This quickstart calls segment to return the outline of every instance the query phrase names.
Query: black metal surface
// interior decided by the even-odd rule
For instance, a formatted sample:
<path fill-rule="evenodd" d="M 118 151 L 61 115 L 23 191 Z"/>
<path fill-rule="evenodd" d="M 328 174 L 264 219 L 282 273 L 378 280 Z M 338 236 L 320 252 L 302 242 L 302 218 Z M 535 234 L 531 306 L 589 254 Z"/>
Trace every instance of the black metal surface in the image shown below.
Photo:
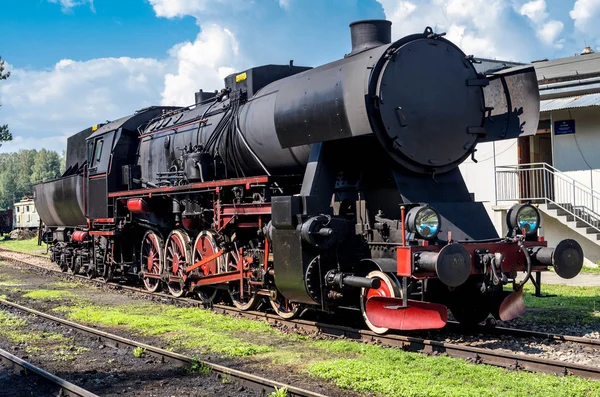
<path fill-rule="evenodd" d="M 448 41 L 425 39 L 412 41 L 398 48 L 382 70 L 378 90 L 382 123 L 388 139 L 387 144 L 393 157 L 402 165 L 418 172 L 434 171 L 443 172 L 455 167 L 468 157 L 476 145 L 477 135 L 472 132 L 482 127 L 484 115 L 483 91 L 480 85 L 468 83 L 479 79 L 476 71 L 463 52 Z"/>
<path fill-rule="evenodd" d="M 351 33 L 352 51 L 346 56 L 351 56 L 360 52 L 376 47 L 391 43 L 391 21 L 385 20 L 364 20 L 354 22 L 349 25 Z"/>
<path fill-rule="evenodd" d="M 265 65 L 249 69 L 243 72 L 232 74 L 225 78 L 225 87 L 235 90 L 242 90 L 247 93 L 247 97 L 252 97 L 261 89 L 274 81 L 311 69 L 311 67 L 294 66 L 292 60 L 289 65 Z"/>
<path fill-rule="evenodd" d="M 105 176 L 100 178 L 88 180 L 88 184 L 87 189 L 89 193 L 87 199 L 87 214 L 90 219 L 100 218 L 106 218 L 109 216 L 107 207 L 108 201 L 107 180 Z"/>
<path fill-rule="evenodd" d="M 50 227 L 59 226 L 82 226 L 87 225 L 87 220 L 84 215 L 83 177 L 80 175 L 75 175 L 53 181 L 34 185 L 34 203 L 41 219 L 44 224 Z"/>
<path fill-rule="evenodd" d="M 86 144 L 86 140 L 93 132 L 91 127 L 73 135 L 67 139 L 66 166 L 64 176 L 71 175 L 77 172 L 84 164 L 87 160 Z"/>
<path fill-rule="evenodd" d="M 580 245 L 577 241 L 571 239 L 561 240 L 555 248 L 552 257 L 552 264 L 556 273 L 562 278 L 570 279 L 579 274 L 583 266 L 584 257 L 582 249 Z"/>
<path fill-rule="evenodd" d="M 89 140 L 110 131 L 115 131 L 121 128 L 126 130 L 137 131 L 138 127 L 145 124 L 152 119 L 166 112 L 172 111 L 177 109 L 181 109 L 181 107 L 166 106 L 153 106 L 136 111 L 134 114 L 128 115 L 107 123 L 98 128 L 93 134 L 89 136 Z"/>
<path fill-rule="evenodd" d="M 460 244 L 448 244 L 441 249 L 439 253 L 433 252 L 422 252 L 416 254 L 415 262 L 414 266 L 426 271 L 435 272 L 442 283 L 451 287 L 457 287 L 463 284 L 469 278 L 471 267 L 471 259 L 467 250 Z"/>

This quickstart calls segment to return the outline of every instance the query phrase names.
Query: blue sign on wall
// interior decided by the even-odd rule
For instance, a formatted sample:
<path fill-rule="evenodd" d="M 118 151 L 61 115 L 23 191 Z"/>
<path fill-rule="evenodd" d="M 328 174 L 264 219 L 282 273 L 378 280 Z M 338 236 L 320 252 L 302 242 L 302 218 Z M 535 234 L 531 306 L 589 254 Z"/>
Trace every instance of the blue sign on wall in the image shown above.
<path fill-rule="evenodd" d="M 576 133 L 575 132 L 575 120 L 561 120 L 563 121 L 558 121 L 554 122 L 554 129 L 555 135 L 572 134 Z"/>

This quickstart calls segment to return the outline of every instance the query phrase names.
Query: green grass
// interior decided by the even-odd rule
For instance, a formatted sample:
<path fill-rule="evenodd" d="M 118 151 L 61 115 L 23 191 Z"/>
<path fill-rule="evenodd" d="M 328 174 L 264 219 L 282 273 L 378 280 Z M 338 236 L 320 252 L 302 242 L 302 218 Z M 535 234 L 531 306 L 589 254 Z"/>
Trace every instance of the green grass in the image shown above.
<path fill-rule="evenodd" d="M 23 295 L 23 297 L 32 299 L 37 300 L 52 301 L 70 299 L 77 297 L 69 291 L 63 290 L 55 290 L 37 289 L 39 290 L 34 290 L 27 293 Z"/>
<path fill-rule="evenodd" d="M 46 254 L 46 244 L 44 243 L 40 246 L 37 245 L 38 241 L 37 237 L 31 239 L 25 240 L 0 240 L 0 246 L 5 248 L 26 253 L 37 254 L 43 255 Z"/>
<path fill-rule="evenodd" d="M 287 397 L 288 395 L 288 391 L 285 387 L 280 389 L 276 387 L 275 388 L 276 390 L 268 395 L 268 397 Z"/>
<path fill-rule="evenodd" d="M 132 354 L 137 358 L 142 357 L 145 352 L 145 349 L 141 347 L 136 347 L 132 349 Z"/>
<path fill-rule="evenodd" d="M 47 284 L 48 286 L 61 289 L 73 289 L 78 288 L 87 287 L 86 285 L 79 282 L 65 281 L 57 281 L 59 282 L 55 282 Z"/>
<path fill-rule="evenodd" d="M 263 352 L 271 351 L 272 347 L 251 342 L 253 338 L 240 338 L 235 334 L 242 333 L 251 333 L 255 339 L 266 333 L 275 339 L 278 335 L 275 330 L 266 323 L 247 320 L 240 320 L 216 314 L 208 311 L 191 308 L 179 308 L 163 305 L 156 306 L 148 303 L 112 307 L 81 305 L 55 308 L 55 310 L 65 312 L 70 319 L 83 322 L 111 326 L 121 326 L 144 335 L 159 335 L 164 337 L 173 347 L 181 349 L 195 349 L 208 352 L 220 353 L 229 356 L 248 356 Z"/>
<path fill-rule="evenodd" d="M 600 274 L 600 266 L 596 267 L 592 267 L 584 266 L 581 271 L 581 273 L 596 274 Z"/>
<path fill-rule="evenodd" d="M 8 312 L 0 310 L 0 338 L 5 338 L 12 343 L 25 345 L 25 351 L 30 354 L 43 352 L 52 354 L 54 360 L 61 361 L 69 361 L 74 359 L 80 354 L 90 350 L 87 348 L 76 346 L 73 338 L 68 338 L 59 333 L 37 331 L 28 329 L 26 320 L 19 318 Z"/>
<path fill-rule="evenodd" d="M 385 348 L 345 341 L 315 342 L 315 345 L 325 349 L 335 358 L 310 364 L 307 370 L 311 375 L 330 380 L 341 387 L 366 392 L 370 391 L 392 396 L 553 396 L 598 396 L 600 392 L 600 383 L 573 377 L 561 377 L 504 370 L 489 366 L 475 366 L 464 361 L 447 357 L 431 357 L 416 353 L 410 353 L 395 349 Z"/>
<path fill-rule="evenodd" d="M 598 324 L 600 327 L 600 287 L 588 287 L 572 286 L 549 284 L 542 284 L 542 295 L 555 295 L 557 296 L 539 297 L 534 296 L 535 290 L 532 284 L 529 283 L 524 286 L 523 294 L 524 300 L 527 308 L 536 309 L 528 312 L 524 317 L 537 321 L 548 323 L 562 323 L 573 322 L 583 324 Z"/>

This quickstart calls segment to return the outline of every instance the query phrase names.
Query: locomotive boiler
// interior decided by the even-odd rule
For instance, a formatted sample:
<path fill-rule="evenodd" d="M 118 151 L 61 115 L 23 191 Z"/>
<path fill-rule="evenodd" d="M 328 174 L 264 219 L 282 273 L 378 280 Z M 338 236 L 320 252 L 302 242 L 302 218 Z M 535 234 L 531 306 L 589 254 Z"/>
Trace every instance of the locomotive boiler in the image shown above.
<path fill-rule="evenodd" d="M 242 310 L 250 310 L 266 300 L 278 315 L 291 319 L 307 309 L 328 312 L 360 310 L 367 326 L 375 332 L 440 328 L 446 324 L 449 310 L 463 324 L 479 323 L 491 315 L 507 321 L 523 314 L 522 286 L 536 273 L 553 268 L 563 279 L 577 276 L 583 264 L 583 251 L 575 240 L 564 240 L 552 249 L 538 234 L 540 215 L 533 204 L 517 204 L 508 214 L 509 235 L 499 237 L 482 203 L 473 200 L 457 167 L 466 159 L 474 158 L 478 143 L 534 135 L 538 124 L 539 98 L 535 68 L 526 66 L 485 73 L 477 69 L 477 61 L 430 28 L 392 42 L 390 21 L 370 20 L 350 24 L 352 50 L 339 60 L 314 68 L 290 64 L 258 66 L 226 77 L 222 91 L 196 93 L 196 103 L 188 107 L 153 107 L 74 135 L 68 142 L 68 169 L 61 179 L 34 186 L 36 206 L 49 231 L 52 259 L 67 271 L 108 279 L 141 280 L 150 292 L 165 287 L 175 296 L 195 294 L 208 303 L 225 298 Z"/>

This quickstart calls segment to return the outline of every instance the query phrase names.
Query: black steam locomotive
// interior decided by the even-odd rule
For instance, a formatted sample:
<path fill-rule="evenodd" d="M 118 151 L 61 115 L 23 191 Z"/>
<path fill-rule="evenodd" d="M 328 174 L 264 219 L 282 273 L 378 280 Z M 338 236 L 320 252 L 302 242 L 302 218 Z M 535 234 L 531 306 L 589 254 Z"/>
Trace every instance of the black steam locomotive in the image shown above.
<path fill-rule="evenodd" d="M 216 92 L 198 92 L 193 107 L 150 107 L 112 122 L 82 131 L 68 139 L 67 170 L 60 179 L 35 186 L 35 204 L 44 223 L 51 229 L 47 236 L 53 260 L 65 271 L 111 280 L 141 280 L 150 292 L 165 286 L 172 295 L 196 294 L 207 303 L 224 296 L 243 311 L 252 309 L 265 298 L 277 314 L 288 319 L 298 315 L 303 308 L 325 311 L 351 308 L 361 311 L 368 327 L 376 331 L 442 328 L 447 322 L 447 309 L 464 324 L 481 322 L 491 314 L 504 320 L 523 314 L 522 287 L 536 273 L 553 268 L 562 278 L 577 276 L 583 264 L 583 251 L 577 242 L 567 239 L 551 249 L 538 234 L 540 215 L 534 206 L 520 203 L 508 213 L 509 235 L 499 237 L 482 204 L 472 200 L 457 166 L 474 154 L 478 143 L 533 135 L 538 125 L 539 97 L 534 67 L 525 66 L 486 74 L 477 70 L 477 61 L 430 28 L 391 43 L 391 22 L 372 19 L 351 24 L 352 51 L 339 60 L 315 68 L 286 65 L 264 65 L 225 77 L 225 88 Z M 503 290 L 509 283 L 514 287 L 512 293 Z"/>

